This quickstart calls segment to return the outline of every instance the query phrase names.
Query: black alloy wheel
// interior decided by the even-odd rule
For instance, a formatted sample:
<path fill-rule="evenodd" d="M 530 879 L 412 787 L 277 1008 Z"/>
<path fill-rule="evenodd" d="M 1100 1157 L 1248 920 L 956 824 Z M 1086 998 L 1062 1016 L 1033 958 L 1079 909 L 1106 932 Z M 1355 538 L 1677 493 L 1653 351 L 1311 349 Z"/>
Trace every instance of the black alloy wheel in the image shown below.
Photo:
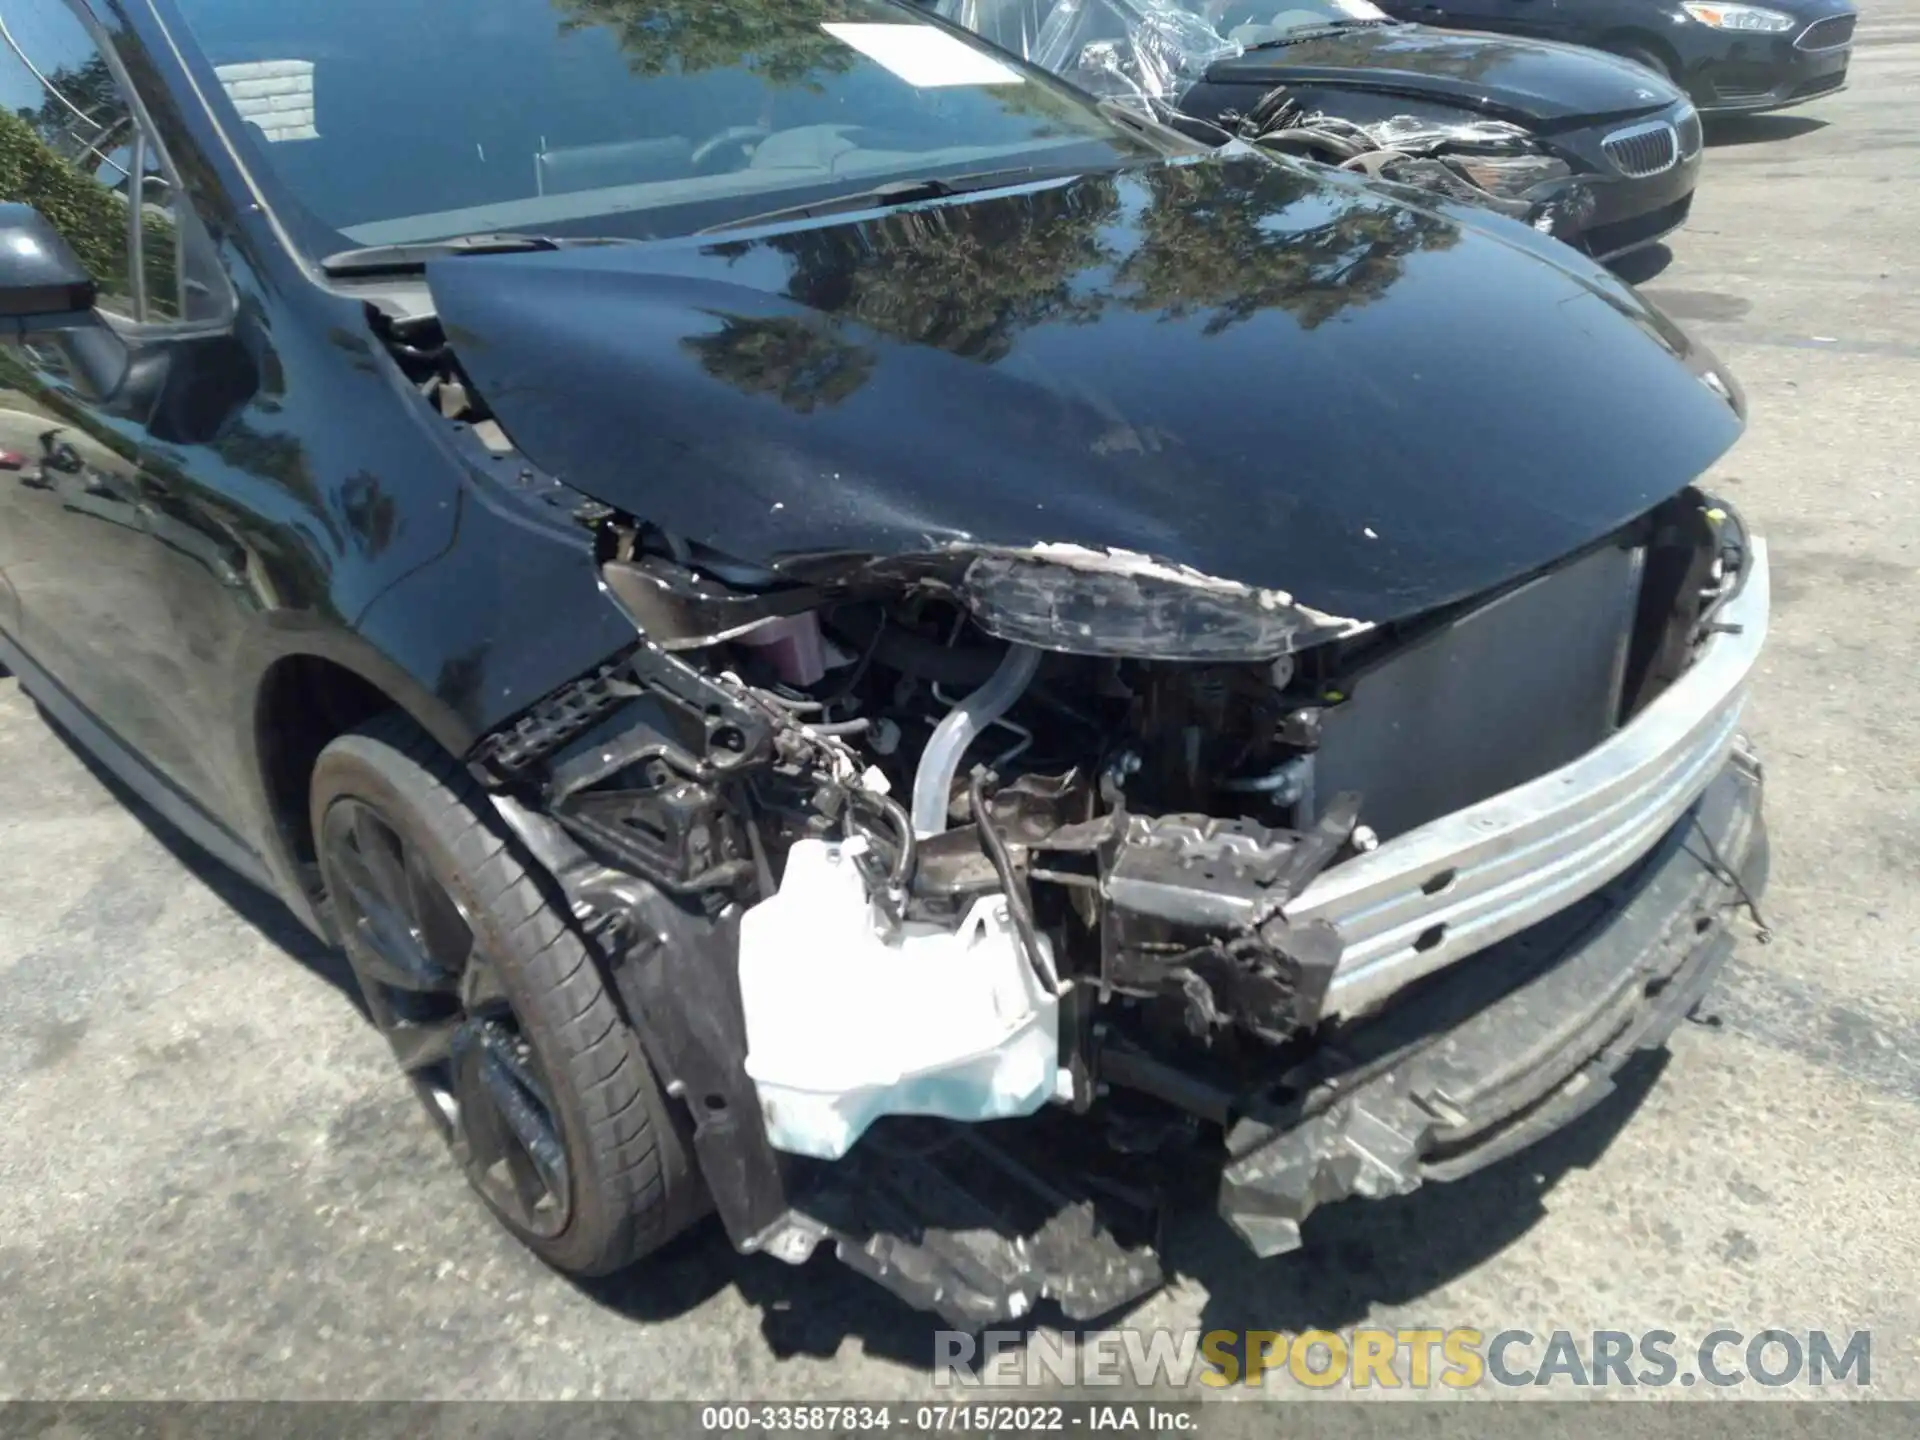
<path fill-rule="evenodd" d="M 496 963 L 477 942 L 474 925 L 422 855 L 371 804 L 342 798 L 328 807 L 323 838 L 330 872 L 340 883 L 333 895 L 338 923 L 352 938 L 347 948 L 371 1016 L 441 1129 L 472 1185 L 514 1228 L 543 1239 L 556 1235 L 565 1227 L 571 1204 L 566 1150 L 547 1080 L 501 985 Z"/>
<path fill-rule="evenodd" d="M 460 763 L 403 716 L 391 713 L 331 741 L 316 760 L 310 783 L 310 826 L 328 904 L 370 1013 L 474 1189 L 502 1224 L 550 1264 L 577 1276 L 607 1274 L 650 1252 L 706 1212 L 709 1200 L 689 1159 L 690 1121 L 661 1091 L 639 1039 L 550 878 L 524 858 L 489 797 Z"/>

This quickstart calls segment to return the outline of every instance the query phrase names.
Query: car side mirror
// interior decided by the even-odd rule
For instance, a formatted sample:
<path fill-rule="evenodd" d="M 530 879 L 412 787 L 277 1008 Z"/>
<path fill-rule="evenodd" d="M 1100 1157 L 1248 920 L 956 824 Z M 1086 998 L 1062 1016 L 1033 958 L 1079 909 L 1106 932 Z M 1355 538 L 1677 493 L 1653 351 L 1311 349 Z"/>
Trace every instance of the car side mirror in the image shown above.
<path fill-rule="evenodd" d="M 34 207 L 21 203 L 0 204 L 0 318 L 19 320 L 39 316 L 55 322 L 92 311 L 97 297 L 97 286 L 61 235 Z"/>
<path fill-rule="evenodd" d="M 79 388 L 93 400 L 104 403 L 118 396 L 128 381 L 133 356 L 125 340 L 95 311 L 98 287 L 60 233 L 34 207 L 20 203 L 0 203 L 0 337 L 25 341 L 43 337 L 66 354 Z"/>

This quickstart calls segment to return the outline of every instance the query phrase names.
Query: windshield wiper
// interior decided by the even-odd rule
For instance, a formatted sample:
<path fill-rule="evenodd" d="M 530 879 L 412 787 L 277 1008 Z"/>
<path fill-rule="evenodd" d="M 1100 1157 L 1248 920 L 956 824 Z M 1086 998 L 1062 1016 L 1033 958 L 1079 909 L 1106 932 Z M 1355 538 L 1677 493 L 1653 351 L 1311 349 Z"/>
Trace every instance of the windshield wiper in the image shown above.
<path fill-rule="evenodd" d="M 1176 154 L 1202 153 L 1232 139 L 1231 132 L 1211 122 L 1186 115 L 1163 102 L 1148 101 L 1153 113 L 1143 112 L 1131 97 L 1109 96 L 1098 100 L 1097 108 L 1105 118 L 1128 129 L 1165 152 Z M 1180 125 L 1190 125 L 1216 134 L 1221 138 L 1216 142 L 1205 142 Z"/>
<path fill-rule="evenodd" d="M 694 232 L 703 235 L 798 219 L 922 202 L 1032 181 L 1091 173 L 1104 167 L 1097 165 L 1046 167 L 1026 166 L 946 177 L 925 177 L 890 181 L 863 190 L 761 212 L 725 221 Z"/>
<path fill-rule="evenodd" d="M 1330 37 L 1356 28 L 1387 28 L 1402 23 L 1391 19 L 1356 19 L 1348 18 L 1328 21 L 1271 39 L 1257 42 L 1244 48 L 1249 52 L 1284 47 L 1317 39 Z"/>
<path fill-rule="evenodd" d="M 566 247 L 626 243 L 614 238 L 567 238 L 507 232 L 470 234 L 435 240 L 379 245 L 345 250 L 322 258 L 320 268 L 331 277 L 417 271 L 430 261 L 451 256 L 557 250 Z"/>

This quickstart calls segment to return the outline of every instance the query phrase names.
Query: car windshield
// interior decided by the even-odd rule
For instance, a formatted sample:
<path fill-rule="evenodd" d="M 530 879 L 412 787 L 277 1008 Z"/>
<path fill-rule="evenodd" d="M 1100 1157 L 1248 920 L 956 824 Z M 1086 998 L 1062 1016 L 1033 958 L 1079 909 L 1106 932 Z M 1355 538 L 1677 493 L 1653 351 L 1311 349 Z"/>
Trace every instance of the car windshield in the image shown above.
<path fill-rule="evenodd" d="M 1346 28 L 1394 23 L 1370 0 L 926 0 L 934 12 L 1093 94 L 1114 97 L 1148 97 L 1172 104 L 1218 60 L 1234 58 L 1249 49 L 1284 44 L 1301 37 Z"/>
<path fill-rule="evenodd" d="M 175 0 L 278 207 L 290 211 L 299 239 L 318 252 L 502 232 L 549 237 L 645 237 L 685 233 L 777 208 L 911 179 L 1110 167 L 1156 153 L 1067 87 L 889 0 Z"/>

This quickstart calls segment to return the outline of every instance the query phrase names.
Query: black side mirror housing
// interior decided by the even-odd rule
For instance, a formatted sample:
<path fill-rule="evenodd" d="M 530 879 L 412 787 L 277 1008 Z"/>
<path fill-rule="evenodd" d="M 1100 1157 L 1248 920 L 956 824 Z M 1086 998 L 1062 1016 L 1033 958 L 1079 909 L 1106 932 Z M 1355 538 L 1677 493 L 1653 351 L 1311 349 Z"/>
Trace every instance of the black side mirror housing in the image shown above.
<path fill-rule="evenodd" d="M 98 287 L 58 231 L 32 206 L 20 203 L 0 203 L 0 319 L 20 320 L 30 317 L 69 317 L 93 311 Z"/>
<path fill-rule="evenodd" d="M 106 402 L 120 393 L 128 379 L 133 357 L 126 342 L 95 311 L 98 287 L 62 236 L 34 207 L 20 203 L 0 203 L 0 331 L 10 339 L 43 336 L 67 352 L 78 387 L 95 401 Z"/>

